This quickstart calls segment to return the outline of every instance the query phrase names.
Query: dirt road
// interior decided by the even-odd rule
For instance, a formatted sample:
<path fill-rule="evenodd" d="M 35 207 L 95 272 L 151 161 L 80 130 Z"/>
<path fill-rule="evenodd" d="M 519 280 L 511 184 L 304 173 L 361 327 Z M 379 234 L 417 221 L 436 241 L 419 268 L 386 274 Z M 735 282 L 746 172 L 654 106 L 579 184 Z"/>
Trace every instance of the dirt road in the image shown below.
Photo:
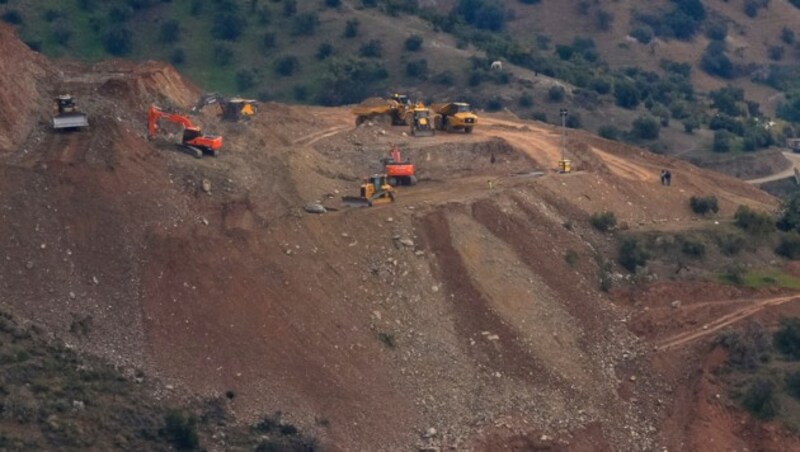
<path fill-rule="evenodd" d="M 781 153 L 789 160 L 791 166 L 777 173 L 764 177 L 745 181 L 751 184 L 760 184 L 792 177 L 795 175 L 795 171 L 800 169 L 800 154 L 791 152 L 785 152 Z"/>

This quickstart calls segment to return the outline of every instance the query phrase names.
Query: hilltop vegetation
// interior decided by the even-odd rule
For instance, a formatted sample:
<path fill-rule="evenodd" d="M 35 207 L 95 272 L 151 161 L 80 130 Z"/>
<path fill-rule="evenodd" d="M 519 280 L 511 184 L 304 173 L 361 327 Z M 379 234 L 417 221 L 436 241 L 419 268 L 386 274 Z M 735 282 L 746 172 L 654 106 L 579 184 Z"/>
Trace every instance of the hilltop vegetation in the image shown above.
<path fill-rule="evenodd" d="M 458 97 L 488 110 L 511 109 L 523 117 L 556 122 L 559 106 L 570 106 L 569 126 L 588 128 L 607 138 L 631 141 L 660 152 L 692 148 L 716 152 L 752 151 L 783 143 L 785 136 L 796 136 L 795 124 L 800 120 L 800 88 L 797 83 L 799 48 L 791 18 L 800 19 L 800 9 L 788 4 L 758 0 L 720 4 L 691 0 L 662 1 L 645 4 L 622 2 L 602 4 L 585 0 L 555 3 L 537 0 L 463 0 L 430 4 L 392 0 L 193 0 L 186 2 L 154 0 L 92 0 L 46 1 L 6 0 L 1 7 L 4 21 L 15 24 L 28 45 L 47 54 L 93 60 L 110 57 L 155 58 L 169 61 L 205 89 L 289 102 L 340 105 L 396 90 L 406 90 L 425 100 Z M 521 70 L 490 71 L 491 60 L 505 60 Z M 774 93 L 785 93 L 785 100 L 774 102 Z"/>

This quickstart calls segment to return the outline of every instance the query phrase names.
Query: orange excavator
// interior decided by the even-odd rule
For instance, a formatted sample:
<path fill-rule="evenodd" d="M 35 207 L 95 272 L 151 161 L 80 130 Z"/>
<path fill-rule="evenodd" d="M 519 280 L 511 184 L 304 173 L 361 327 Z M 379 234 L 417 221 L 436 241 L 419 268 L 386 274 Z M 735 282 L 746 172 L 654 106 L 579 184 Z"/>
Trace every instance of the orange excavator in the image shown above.
<path fill-rule="evenodd" d="M 411 163 L 409 159 L 402 161 L 398 147 L 393 147 L 390 152 L 390 157 L 381 160 L 384 165 L 384 171 L 387 177 L 388 184 L 392 186 L 405 185 L 411 186 L 417 184 L 417 178 L 415 172 L 415 166 Z"/>
<path fill-rule="evenodd" d="M 223 140 L 221 136 L 207 136 L 202 134 L 201 128 L 193 124 L 189 118 L 185 116 L 173 113 L 166 112 L 152 105 L 148 111 L 148 125 L 149 139 L 154 139 L 158 128 L 158 121 L 162 118 L 170 122 L 176 123 L 183 126 L 183 135 L 181 145 L 182 148 L 196 157 L 200 158 L 207 153 L 217 157 L 221 148 Z"/>

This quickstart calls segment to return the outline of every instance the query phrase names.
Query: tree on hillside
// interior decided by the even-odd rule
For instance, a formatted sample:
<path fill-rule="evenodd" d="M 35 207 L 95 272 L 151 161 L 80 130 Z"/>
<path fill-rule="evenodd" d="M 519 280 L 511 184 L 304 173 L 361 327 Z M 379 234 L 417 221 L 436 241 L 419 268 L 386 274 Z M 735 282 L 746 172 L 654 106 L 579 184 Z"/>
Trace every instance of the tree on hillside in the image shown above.
<path fill-rule="evenodd" d="M 180 27 L 179 22 L 175 19 L 170 19 L 161 24 L 159 28 L 159 37 L 158 39 L 160 43 L 174 43 L 178 41 L 180 37 Z"/>
<path fill-rule="evenodd" d="M 379 61 L 371 59 L 355 58 L 341 59 L 333 58 L 330 64 L 328 72 L 324 75 L 321 89 L 316 101 L 324 105 L 338 105 L 359 102 L 365 98 L 376 94 L 382 90 L 382 83 L 388 76 L 388 72 Z"/>
<path fill-rule="evenodd" d="M 614 86 L 614 94 L 617 105 L 624 108 L 633 109 L 637 107 L 640 101 L 639 92 L 634 83 L 626 80 L 618 80 Z"/>
<path fill-rule="evenodd" d="M 648 116 L 642 116 L 633 121 L 632 126 L 631 135 L 638 139 L 649 140 L 653 140 L 659 138 L 660 129 L 661 127 L 659 121 L 652 117 Z"/>
<path fill-rule="evenodd" d="M 246 25 L 246 21 L 244 17 L 235 12 L 227 12 L 214 15 L 214 21 L 211 30 L 212 36 L 217 39 L 236 41 L 242 34 Z"/>
<path fill-rule="evenodd" d="M 455 7 L 454 12 L 463 19 L 466 23 L 478 28 L 494 31 L 498 31 L 503 28 L 505 20 L 505 11 L 499 1 L 495 0 L 459 0 Z"/>
<path fill-rule="evenodd" d="M 114 27 L 105 33 L 103 37 L 103 44 L 107 52 L 115 56 L 121 56 L 128 55 L 132 50 L 132 33 L 127 27 Z"/>

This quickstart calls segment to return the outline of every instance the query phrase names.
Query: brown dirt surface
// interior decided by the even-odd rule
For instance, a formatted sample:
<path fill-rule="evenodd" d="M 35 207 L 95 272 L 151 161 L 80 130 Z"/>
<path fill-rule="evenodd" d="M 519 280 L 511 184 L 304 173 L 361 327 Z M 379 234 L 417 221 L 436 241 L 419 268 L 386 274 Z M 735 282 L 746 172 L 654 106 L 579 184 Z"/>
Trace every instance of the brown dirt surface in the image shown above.
<path fill-rule="evenodd" d="M 580 132 L 570 132 L 568 154 L 577 169 L 570 175 L 555 174 L 560 136 L 555 128 L 539 123 L 499 117 L 483 117 L 473 134 L 440 133 L 430 138 L 409 138 L 409 129 L 377 122 L 354 128 L 349 109 L 266 104 L 249 123 L 224 123 L 207 112 L 192 117 L 208 132 L 225 136 L 221 156 L 195 159 L 175 149 L 179 130 L 165 126 L 156 141 L 146 141 L 145 110 L 150 103 L 185 112 L 200 92 L 166 64 L 110 62 L 91 66 L 64 63 L 58 77 L 28 80 L 44 100 L 68 86 L 90 117 L 90 129 L 73 133 L 54 133 L 45 122 L 36 122 L 0 158 L 0 267 L 0 297 L 17 314 L 38 323 L 70 345 L 123 366 L 141 367 L 185 396 L 237 393 L 232 404 L 239 422 L 252 422 L 266 411 L 283 411 L 284 417 L 335 450 L 407 450 L 413 448 L 591 450 L 646 450 L 690 444 L 693 438 L 667 405 L 680 381 L 681 360 L 653 352 L 656 341 L 681 332 L 681 324 L 652 337 L 629 325 L 637 306 L 599 291 L 595 258 L 611 240 L 589 227 L 589 215 L 608 209 L 631 228 L 691 228 L 703 223 L 690 213 L 687 199 L 696 194 L 718 196 L 722 215 L 730 215 L 740 203 L 768 211 L 778 207 L 777 200 L 744 182 Z M 380 160 L 394 144 L 418 166 L 419 186 L 398 188 L 397 203 L 368 209 L 343 209 L 337 198 L 356 193 L 362 177 L 381 170 Z M 39 59 L 0 33 L 0 48 L 18 49 L 0 60 Z M 92 330 L 78 336 L 70 330 L 74 318 L 92 317 Z M 657 179 L 661 167 L 673 170 L 673 187 L 661 187 Z M 307 214 L 302 207 L 316 201 L 332 209 L 324 215 Z M 568 249 L 578 256 L 571 265 L 564 257 Z M 43 104 L 31 117 L 48 117 Z M 760 444 L 756 438 L 736 436 L 751 445 Z M 711 321 L 717 311 L 699 311 Z M 684 399 L 693 414 L 695 401 Z"/>

